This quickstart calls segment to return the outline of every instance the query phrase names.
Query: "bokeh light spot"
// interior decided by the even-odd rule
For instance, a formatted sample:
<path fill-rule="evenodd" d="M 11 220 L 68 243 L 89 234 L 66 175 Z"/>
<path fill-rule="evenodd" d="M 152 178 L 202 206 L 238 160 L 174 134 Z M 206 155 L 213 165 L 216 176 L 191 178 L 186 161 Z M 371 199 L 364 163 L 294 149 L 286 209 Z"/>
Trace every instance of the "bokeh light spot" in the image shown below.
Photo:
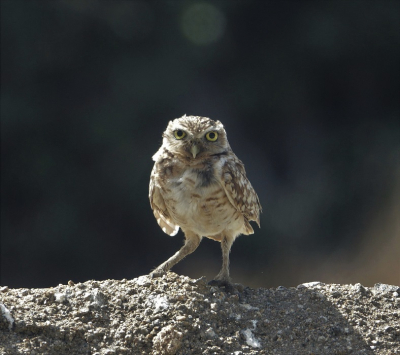
<path fill-rule="evenodd" d="M 183 33 L 187 39 L 197 45 L 208 45 L 221 39 L 225 30 L 226 20 L 224 14 L 217 8 L 213 5 L 208 3 L 195 3 L 186 9 L 183 14 L 181 22 L 181 26 Z"/>

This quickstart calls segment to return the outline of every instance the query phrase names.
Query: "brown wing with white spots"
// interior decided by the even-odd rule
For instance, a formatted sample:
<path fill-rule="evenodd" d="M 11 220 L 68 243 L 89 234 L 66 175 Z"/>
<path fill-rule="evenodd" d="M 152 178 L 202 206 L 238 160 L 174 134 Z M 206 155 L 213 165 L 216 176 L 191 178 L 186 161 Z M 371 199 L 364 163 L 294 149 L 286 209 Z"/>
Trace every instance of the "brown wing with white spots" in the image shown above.
<path fill-rule="evenodd" d="M 160 190 L 162 188 L 158 184 L 158 179 L 157 164 L 155 164 L 152 171 L 150 178 L 149 191 L 149 196 L 150 204 L 157 222 L 163 231 L 167 234 L 171 236 L 176 235 L 180 227 L 174 223 L 171 218 L 168 211 L 166 206 Z"/>
<path fill-rule="evenodd" d="M 231 151 L 228 158 L 222 168 L 222 182 L 229 200 L 236 209 L 241 212 L 247 221 L 255 221 L 260 228 L 260 221 L 259 216 L 262 209 L 257 195 L 246 175 L 245 169 L 243 163 L 237 158 L 235 154 Z M 251 226 L 247 223 L 247 228 L 250 234 L 253 232 Z"/>

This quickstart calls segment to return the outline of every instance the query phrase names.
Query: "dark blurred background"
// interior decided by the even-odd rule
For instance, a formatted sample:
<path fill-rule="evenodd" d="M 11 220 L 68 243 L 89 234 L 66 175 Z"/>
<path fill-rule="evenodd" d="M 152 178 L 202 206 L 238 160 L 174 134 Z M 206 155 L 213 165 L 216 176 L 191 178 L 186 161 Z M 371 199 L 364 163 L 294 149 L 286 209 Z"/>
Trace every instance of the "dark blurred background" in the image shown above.
<path fill-rule="evenodd" d="M 147 273 L 178 250 L 183 242 L 182 232 L 172 238 L 163 233 L 156 223 L 148 202 L 148 182 L 153 163 L 151 158 L 161 145 L 161 136 L 169 120 L 187 114 L 207 116 L 224 123 L 233 150 L 245 163 L 248 176 L 259 196 L 263 207 L 260 229 L 255 228 L 255 235 L 238 237 L 231 250 L 231 273 L 234 280 L 253 287 L 294 286 L 304 282 L 360 283 L 369 286 L 377 282 L 400 284 L 400 113 L 400 1 L 394 1 L 126 1 L 2 1 L 1 6 L 1 284 L 13 287 L 50 287 L 71 280 L 81 282 L 91 279 L 130 279 Z M 220 244 L 205 238 L 198 250 L 172 270 L 195 278 L 204 275 L 211 280 L 221 266 Z"/>

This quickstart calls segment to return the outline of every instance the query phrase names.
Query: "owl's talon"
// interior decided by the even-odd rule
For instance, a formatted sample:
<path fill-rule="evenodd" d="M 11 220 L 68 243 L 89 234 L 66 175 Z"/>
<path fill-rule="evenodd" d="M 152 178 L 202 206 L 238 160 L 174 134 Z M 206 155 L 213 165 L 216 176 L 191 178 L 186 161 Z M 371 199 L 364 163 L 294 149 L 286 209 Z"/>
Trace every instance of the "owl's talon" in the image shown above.
<path fill-rule="evenodd" d="M 218 280 L 212 279 L 214 280 L 209 281 L 208 284 L 208 285 L 213 286 L 221 287 L 225 285 L 226 281 Z"/>
<path fill-rule="evenodd" d="M 236 285 L 237 284 L 232 284 L 231 282 L 224 280 L 210 280 L 212 281 L 208 282 L 208 285 L 212 286 L 216 286 L 220 288 L 224 288 L 227 293 L 235 294 L 240 292 L 239 289 L 241 288 L 237 288 Z"/>
<path fill-rule="evenodd" d="M 148 275 L 152 278 L 157 278 L 162 276 L 166 273 L 162 270 L 158 270 L 156 269 L 154 270 Z"/>

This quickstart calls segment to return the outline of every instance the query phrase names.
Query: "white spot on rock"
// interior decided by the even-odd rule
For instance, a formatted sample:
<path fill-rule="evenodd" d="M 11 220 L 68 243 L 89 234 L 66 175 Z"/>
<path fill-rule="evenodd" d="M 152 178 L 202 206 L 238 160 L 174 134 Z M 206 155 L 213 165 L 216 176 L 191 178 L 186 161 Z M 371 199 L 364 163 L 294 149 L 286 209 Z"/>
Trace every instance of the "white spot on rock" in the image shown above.
<path fill-rule="evenodd" d="M 67 300 L 67 295 L 68 294 L 59 292 L 54 294 L 55 298 L 55 301 L 61 303 L 62 303 Z"/>
<path fill-rule="evenodd" d="M 153 308 L 155 313 L 156 313 L 169 308 L 170 304 L 168 300 L 165 296 L 159 295 L 155 295 L 157 296 L 150 296 L 146 302 L 146 306 L 150 308 Z"/>
<path fill-rule="evenodd" d="M 149 282 L 148 276 L 144 275 L 145 276 L 141 276 L 135 279 L 136 283 L 140 286 L 145 286 L 150 285 L 150 280 Z"/>
<path fill-rule="evenodd" d="M 171 355 L 176 354 L 177 350 L 181 347 L 183 334 L 175 329 L 174 325 L 169 325 L 163 328 L 162 328 L 160 332 L 153 338 L 153 348 L 156 354 L 160 354 Z"/>
<path fill-rule="evenodd" d="M 325 284 L 319 281 L 313 281 L 315 282 L 310 282 L 301 284 L 300 286 L 307 287 L 323 286 Z"/>
<path fill-rule="evenodd" d="M 241 306 L 247 310 L 256 310 L 260 309 L 258 307 L 254 307 L 249 304 L 240 304 L 240 306 Z"/>
<path fill-rule="evenodd" d="M 100 307 L 106 303 L 106 300 L 104 294 L 97 289 L 94 289 L 91 294 L 91 301 L 92 301 L 91 305 L 92 305 L 95 307 Z"/>
<path fill-rule="evenodd" d="M 250 329 L 245 329 L 247 330 L 242 330 L 242 334 L 244 335 L 247 345 L 248 345 L 255 348 L 260 348 L 261 346 L 260 342 L 258 341 Z"/>
<path fill-rule="evenodd" d="M 9 329 L 11 332 L 14 323 L 14 319 L 11 315 L 10 311 L 5 307 L 5 305 L 0 303 L 0 309 L 3 317 L 8 321 L 9 325 Z"/>

